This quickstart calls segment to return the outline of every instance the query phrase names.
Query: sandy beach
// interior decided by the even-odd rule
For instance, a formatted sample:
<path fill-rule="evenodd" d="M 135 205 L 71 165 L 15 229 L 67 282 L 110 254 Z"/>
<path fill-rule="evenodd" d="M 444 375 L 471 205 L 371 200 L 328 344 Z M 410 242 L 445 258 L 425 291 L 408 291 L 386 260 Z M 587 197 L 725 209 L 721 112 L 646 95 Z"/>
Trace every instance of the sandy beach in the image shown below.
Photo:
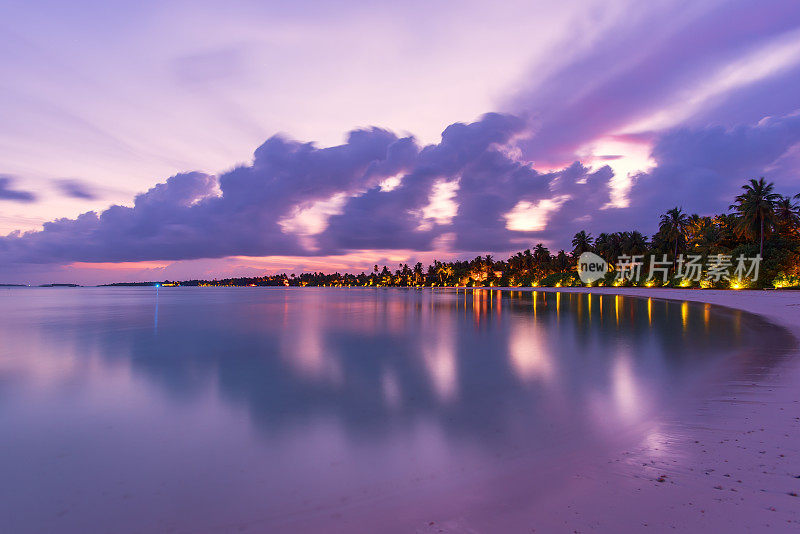
<path fill-rule="evenodd" d="M 576 473 L 575 482 L 567 494 L 551 495 L 540 531 L 591 532 L 673 531 L 706 532 L 796 532 L 800 523 L 800 419 L 800 362 L 796 347 L 780 357 L 782 363 L 763 373 L 756 372 L 744 380 L 721 384 L 688 421 L 671 421 L 658 429 L 636 450 L 621 450 L 608 461 L 625 465 L 617 475 Z M 800 292 L 780 291 L 730 291 L 627 288 L 548 288 L 539 290 L 647 297 L 709 303 L 713 306 L 724 306 L 756 314 L 800 337 Z"/>

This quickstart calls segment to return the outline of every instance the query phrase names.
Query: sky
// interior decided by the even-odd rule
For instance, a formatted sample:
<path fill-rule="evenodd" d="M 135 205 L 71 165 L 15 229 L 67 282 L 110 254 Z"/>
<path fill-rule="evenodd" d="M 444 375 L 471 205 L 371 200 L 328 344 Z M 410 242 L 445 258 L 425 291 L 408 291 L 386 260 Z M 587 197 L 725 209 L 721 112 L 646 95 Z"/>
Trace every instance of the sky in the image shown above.
<path fill-rule="evenodd" d="M 700 215 L 723 212 L 746 179 L 765 175 L 783 195 L 800 192 L 800 11 L 793 0 L 625 1 L 394 2 L 228 1 L 51 2 L 2 0 L 0 14 L 0 283 L 21 283 L 122 281 L 203 278 L 285 272 L 370 270 L 373 265 L 505 254 L 543 242 L 553 250 L 568 249 L 576 231 L 656 230 L 658 215 L 675 206 Z"/>

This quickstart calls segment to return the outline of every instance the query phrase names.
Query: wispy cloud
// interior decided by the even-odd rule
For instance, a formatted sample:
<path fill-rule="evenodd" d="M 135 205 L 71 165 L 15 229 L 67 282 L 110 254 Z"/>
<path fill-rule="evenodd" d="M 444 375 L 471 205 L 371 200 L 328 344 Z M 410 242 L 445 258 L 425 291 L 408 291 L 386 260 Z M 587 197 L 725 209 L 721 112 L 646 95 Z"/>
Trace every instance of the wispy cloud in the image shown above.
<path fill-rule="evenodd" d="M 59 179 L 53 181 L 58 190 L 65 196 L 72 198 L 86 200 L 95 200 L 99 198 L 99 196 L 92 185 L 80 180 L 74 179 Z"/>
<path fill-rule="evenodd" d="M 9 176 L 4 176 L 0 175 L 0 201 L 4 200 L 27 203 L 33 202 L 37 199 L 34 193 L 28 191 L 12 188 L 13 178 Z"/>

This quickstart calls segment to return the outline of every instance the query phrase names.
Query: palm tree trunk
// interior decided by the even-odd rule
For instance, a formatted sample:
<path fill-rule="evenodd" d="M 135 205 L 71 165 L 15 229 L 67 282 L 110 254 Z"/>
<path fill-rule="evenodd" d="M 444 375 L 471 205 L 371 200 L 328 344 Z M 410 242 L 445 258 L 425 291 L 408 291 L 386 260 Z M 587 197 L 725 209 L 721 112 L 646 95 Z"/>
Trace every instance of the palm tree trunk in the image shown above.
<path fill-rule="evenodd" d="M 759 254 L 762 258 L 763 256 L 763 249 L 764 227 L 764 222 L 763 217 L 761 217 L 760 222 L 760 249 Z"/>
<path fill-rule="evenodd" d="M 676 236 L 675 245 L 675 249 L 673 261 L 673 273 L 676 274 L 674 273 L 675 269 L 677 260 L 678 244 L 678 239 Z"/>

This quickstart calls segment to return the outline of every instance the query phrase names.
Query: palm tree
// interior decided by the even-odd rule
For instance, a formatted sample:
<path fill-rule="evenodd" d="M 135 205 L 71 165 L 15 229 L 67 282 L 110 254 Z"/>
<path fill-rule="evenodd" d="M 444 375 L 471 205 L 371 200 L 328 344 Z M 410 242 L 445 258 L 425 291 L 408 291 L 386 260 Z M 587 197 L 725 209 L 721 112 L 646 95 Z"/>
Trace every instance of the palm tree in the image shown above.
<path fill-rule="evenodd" d="M 610 245 L 610 238 L 609 234 L 605 233 L 600 233 L 594 243 L 594 248 L 596 253 L 602 257 L 607 260 L 609 259 Z"/>
<path fill-rule="evenodd" d="M 737 217 L 732 214 L 720 214 L 713 217 L 712 222 L 712 233 L 709 245 L 712 247 L 723 247 L 731 250 L 740 244 L 736 229 L 738 222 Z"/>
<path fill-rule="evenodd" d="M 533 268 L 534 261 L 532 253 L 528 247 L 523 253 L 523 257 L 525 268 L 529 273 Z"/>
<path fill-rule="evenodd" d="M 693 214 L 688 218 L 686 232 L 687 244 L 697 247 L 703 245 L 706 240 L 709 231 L 712 225 L 711 217 L 701 216 L 697 214 Z"/>
<path fill-rule="evenodd" d="M 535 262 L 541 265 L 545 265 L 549 263 L 551 258 L 549 251 L 541 242 L 534 247 L 533 253 L 533 257 Z"/>
<path fill-rule="evenodd" d="M 614 232 L 608 236 L 607 241 L 607 245 L 609 257 L 609 261 L 615 264 L 615 258 L 617 258 L 623 254 L 623 248 L 624 234 L 621 232 Z"/>
<path fill-rule="evenodd" d="M 776 226 L 781 230 L 788 234 L 795 232 L 800 228 L 800 204 L 795 204 L 792 197 L 785 196 L 781 196 L 775 204 L 775 214 Z M 799 194 L 793 198 L 800 198 Z"/>
<path fill-rule="evenodd" d="M 648 248 L 647 238 L 638 231 L 633 231 L 631 232 L 624 232 L 621 234 L 622 240 L 622 250 L 628 255 L 643 255 L 647 252 Z"/>
<path fill-rule="evenodd" d="M 572 254 L 575 257 L 579 257 L 583 252 L 592 251 L 593 241 L 591 234 L 586 232 L 585 230 L 582 230 L 575 234 L 572 240 L 573 249 Z"/>
<path fill-rule="evenodd" d="M 564 250 L 560 250 L 557 254 L 554 261 L 556 269 L 560 272 L 568 272 L 570 265 L 570 261 L 568 256 Z"/>
<path fill-rule="evenodd" d="M 775 218 L 775 204 L 781 196 L 773 192 L 774 183 L 767 183 L 762 176 L 759 180 L 752 179 L 741 188 L 745 191 L 737 196 L 734 203 L 730 207 L 739 217 L 738 231 L 750 239 L 759 236 L 759 253 L 763 257 L 763 244 L 765 232 L 769 230 L 769 225 L 773 223 Z"/>
<path fill-rule="evenodd" d="M 665 239 L 674 243 L 674 247 L 673 268 L 677 259 L 679 242 L 685 239 L 685 235 L 689 219 L 680 207 L 676 207 L 669 210 L 661 216 L 659 230 Z"/>
<path fill-rule="evenodd" d="M 414 284 L 422 284 L 424 279 L 423 265 L 421 262 L 417 262 L 413 268 L 414 278 Z"/>
<path fill-rule="evenodd" d="M 536 278 L 541 278 L 547 275 L 549 271 L 551 260 L 550 252 L 541 242 L 534 247 L 532 254 L 533 264 L 533 269 Z"/>

